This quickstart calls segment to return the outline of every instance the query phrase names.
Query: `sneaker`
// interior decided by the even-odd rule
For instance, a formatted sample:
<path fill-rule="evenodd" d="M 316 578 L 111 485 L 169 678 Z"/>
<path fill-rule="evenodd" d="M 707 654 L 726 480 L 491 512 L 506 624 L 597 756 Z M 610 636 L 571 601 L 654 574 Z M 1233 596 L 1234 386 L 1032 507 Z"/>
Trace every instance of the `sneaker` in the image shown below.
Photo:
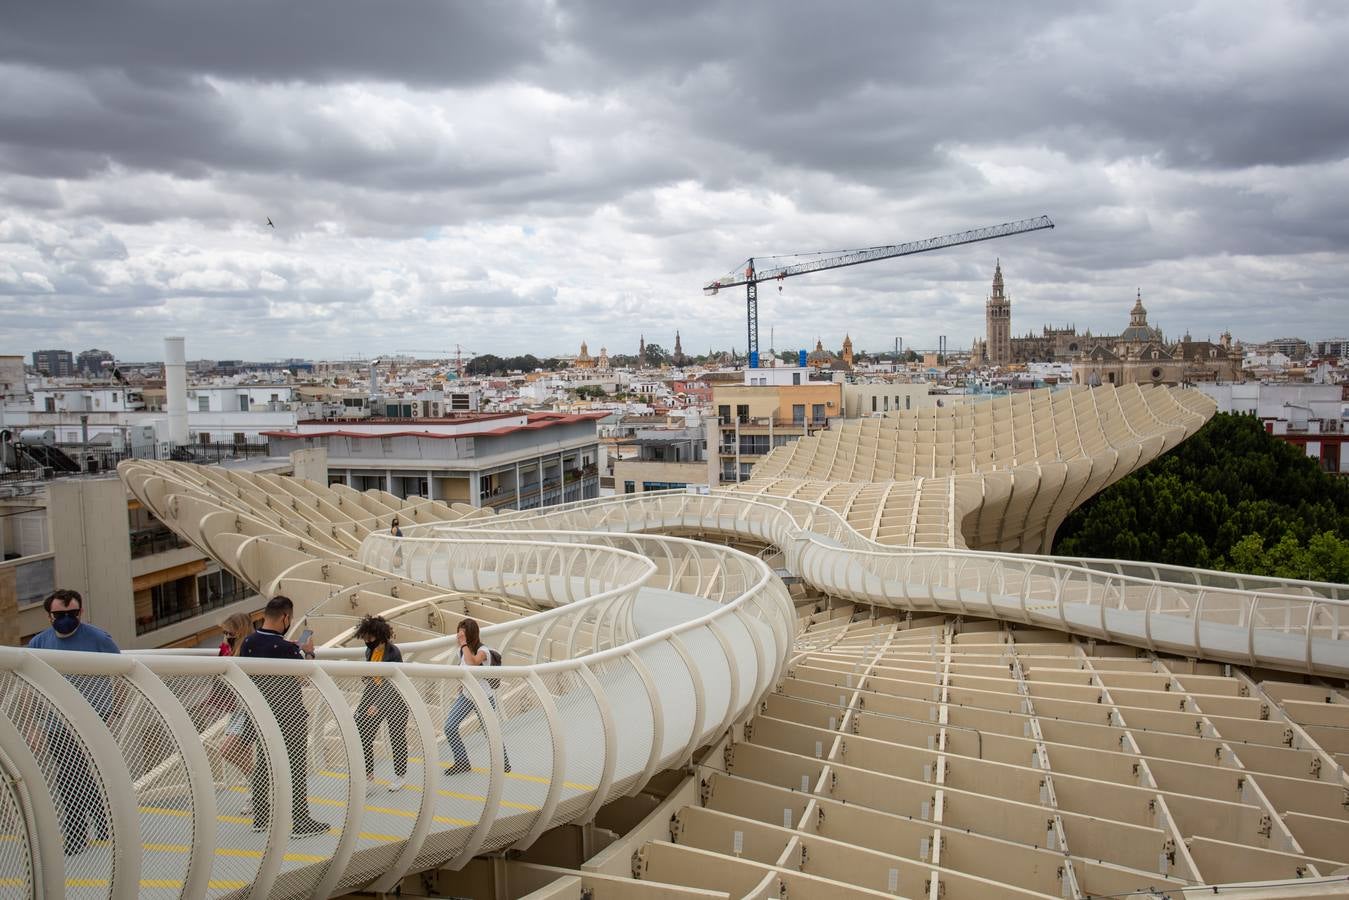
<path fill-rule="evenodd" d="M 468 760 L 457 761 L 444 770 L 444 774 L 448 776 L 467 773 L 472 768 Z"/>
<path fill-rule="evenodd" d="M 396 792 L 402 789 L 405 783 L 403 779 L 399 778 L 396 778 L 387 785 L 388 792 Z"/>
<path fill-rule="evenodd" d="M 296 823 L 292 830 L 292 836 L 308 836 L 326 833 L 330 827 L 328 823 L 309 818 L 309 819 Z"/>

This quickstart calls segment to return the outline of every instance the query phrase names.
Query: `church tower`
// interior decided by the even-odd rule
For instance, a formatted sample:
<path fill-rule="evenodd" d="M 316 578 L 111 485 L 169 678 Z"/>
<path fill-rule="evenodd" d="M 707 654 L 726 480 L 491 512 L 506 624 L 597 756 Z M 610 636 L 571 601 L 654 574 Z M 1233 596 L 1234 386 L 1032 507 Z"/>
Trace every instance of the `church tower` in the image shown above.
<path fill-rule="evenodd" d="M 674 365 L 678 367 L 682 367 L 684 363 L 684 356 L 682 348 L 680 332 L 677 330 L 672 359 Z"/>
<path fill-rule="evenodd" d="M 1011 328 L 1011 307 L 1010 298 L 1005 295 L 1003 278 L 999 259 L 995 265 L 995 271 L 992 284 L 992 292 L 986 303 L 986 356 L 988 364 L 1001 366 L 1010 364 L 1012 360 L 1010 326 Z"/>
<path fill-rule="evenodd" d="M 846 334 L 842 345 L 841 354 L 841 359 L 850 367 L 854 364 L 854 351 L 850 335 Z"/>
<path fill-rule="evenodd" d="M 639 349 L 637 363 L 637 367 L 640 369 L 645 367 L 646 363 L 646 354 L 644 336 L 644 334 L 639 337 Z"/>

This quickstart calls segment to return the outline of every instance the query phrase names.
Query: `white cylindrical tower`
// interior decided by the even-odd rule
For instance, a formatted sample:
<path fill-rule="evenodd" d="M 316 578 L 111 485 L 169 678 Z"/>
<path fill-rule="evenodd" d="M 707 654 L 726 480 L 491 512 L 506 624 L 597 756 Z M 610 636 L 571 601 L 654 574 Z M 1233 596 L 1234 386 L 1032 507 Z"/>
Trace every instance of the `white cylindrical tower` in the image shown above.
<path fill-rule="evenodd" d="M 185 352 L 185 337 L 165 337 L 164 342 L 165 363 L 164 361 L 166 400 L 169 428 L 169 440 L 176 445 L 186 445 L 189 440 L 187 412 L 187 398 Z"/>

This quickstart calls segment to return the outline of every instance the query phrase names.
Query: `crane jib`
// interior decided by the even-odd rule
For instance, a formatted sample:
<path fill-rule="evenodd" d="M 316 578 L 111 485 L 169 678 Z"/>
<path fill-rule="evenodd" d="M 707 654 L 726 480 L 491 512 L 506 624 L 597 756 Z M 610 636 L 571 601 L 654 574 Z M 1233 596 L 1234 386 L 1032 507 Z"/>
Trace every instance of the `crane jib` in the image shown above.
<path fill-rule="evenodd" d="M 1036 231 L 1056 227 L 1047 215 L 901 244 L 880 246 L 849 251 L 821 259 L 780 267 L 760 269 L 755 267 L 752 259 L 747 262 L 743 275 L 738 272 L 708 284 L 704 290 L 715 293 L 719 289 L 755 283 L 908 255 Z"/>

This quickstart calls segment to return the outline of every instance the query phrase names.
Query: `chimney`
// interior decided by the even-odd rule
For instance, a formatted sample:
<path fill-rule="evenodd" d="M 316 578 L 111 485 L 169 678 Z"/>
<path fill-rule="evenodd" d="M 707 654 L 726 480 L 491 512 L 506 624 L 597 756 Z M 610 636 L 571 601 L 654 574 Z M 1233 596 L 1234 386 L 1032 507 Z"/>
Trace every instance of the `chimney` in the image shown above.
<path fill-rule="evenodd" d="M 164 342 L 164 362 L 166 401 L 169 427 L 169 441 L 176 445 L 186 445 L 189 440 L 187 413 L 187 396 L 185 358 L 185 337 L 165 337 Z"/>

